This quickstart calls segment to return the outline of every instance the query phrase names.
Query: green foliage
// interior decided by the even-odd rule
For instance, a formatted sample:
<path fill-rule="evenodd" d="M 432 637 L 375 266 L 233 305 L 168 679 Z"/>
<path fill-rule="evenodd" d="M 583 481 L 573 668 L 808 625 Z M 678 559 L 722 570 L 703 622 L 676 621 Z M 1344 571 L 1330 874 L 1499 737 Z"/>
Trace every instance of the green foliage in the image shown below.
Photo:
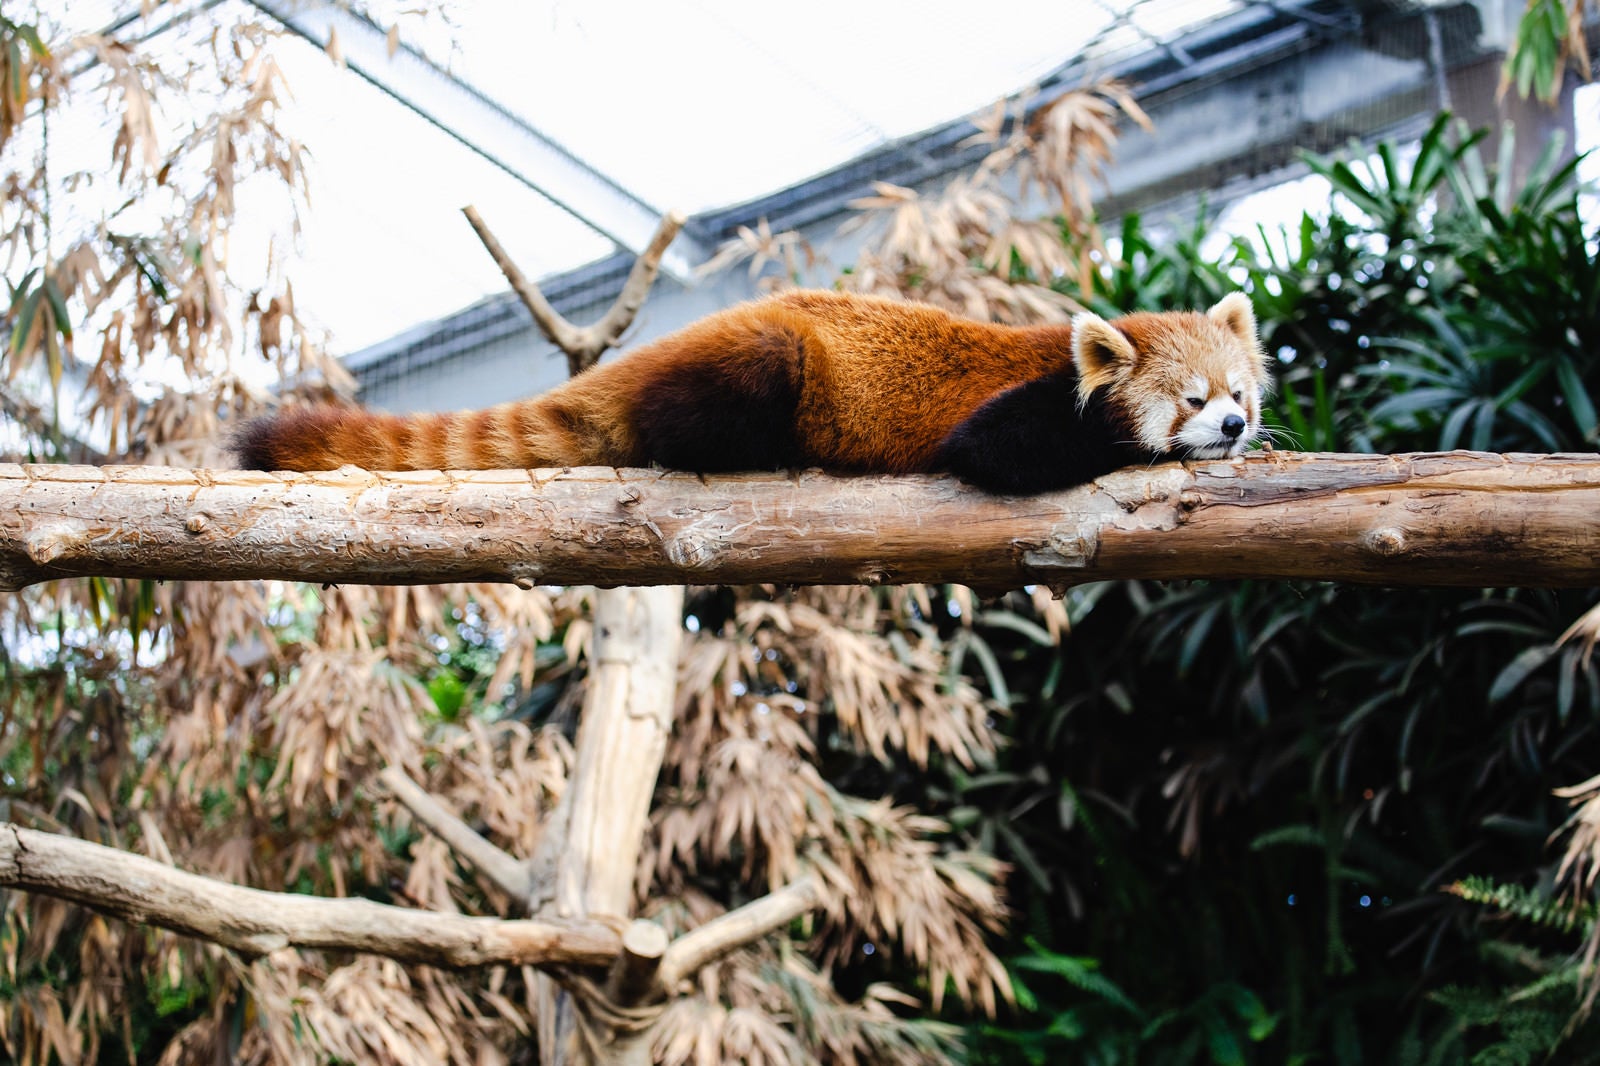
<path fill-rule="evenodd" d="M 26 273 L 19 283 L 13 287 L 7 280 L 10 296 L 7 316 L 12 326 L 5 354 L 13 358 L 30 349 L 42 344 L 53 397 L 58 396 L 64 368 L 64 356 L 71 351 L 73 333 L 64 295 L 53 276 L 34 268 Z"/>
<path fill-rule="evenodd" d="M 1562 933 L 1587 935 L 1594 927 L 1596 909 L 1593 903 L 1576 906 L 1553 899 L 1549 895 L 1517 884 L 1500 884 L 1488 878 L 1466 877 L 1448 886 L 1446 891 L 1472 902 L 1488 906 L 1511 916 L 1556 930 Z"/>
<path fill-rule="evenodd" d="M 1526 8 L 1519 22 L 1514 43 L 1506 58 L 1502 73 L 1502 89 L 1513 85 L 1521 98 L 1536 97 L 1551 104 L 1559 97 L 1569 56 L 1578 57 L 1584 70 L 1589 66 L 1583 35 L 1583 11 L 1586 0 L 1527 0 Z"/>
<path fill-rule="evenodd" d="M 1106 1064 L 1141 1062 L 1208 1062 L 1218 1066 L 1241 1066 L 1250 1061 L 1244 1049 L 1268 1039 L 1279 1021 L 1252 991 L 1229 981 L 1210 987 L 1192 1003 L 1151 1016 L 1101 973 L 1098 959 L 1055 954 L 1030 938 L 1026 943 L 1031 952 L 1012 963 L 1012 979 L 1020 1006 L 1033 1013 L 1040 1010 L 1040 997 L 1033 989 L 1034 974 L 1054 978 L 1066 994 L 1067 1005 L 1056 1006 L 1046 1025 L 1037 1029 L 984 1028 L 980 1037 L 981 1054 L 991 1061 L 1036 1064 L 1071 1062 Z"/>
<path fill-rule="evenodd" d="M 1571 954 L 1547 955 L 1521 944 L 1489 941 L 1481 946 L 1484 962 L 1507 975 L 1508 984 L 1468 986 L 1452 984 L 1431 992 L 1428 997 L 1452 1013 L 1461 1032 L 1478 1034 L 1480 1046 L 1471 1059 L 1473 1066 L 1518 1066 L 1549 1061 L 1593 1063 L 1600 1060 L 1600 1027 L 1591 1023 L 1584 1005 L 1586 966 Z M 1446 887 L 1447 892 L 1496 912 L 1560 934 L 1567 946 L 1592 933 L 1597 914 L 1594 903 L 1578 904 L 1552 898 L 1547 890 L 1469 876 Z"/>
<path fill-rule="evenodd" d="M 1056 649 L 977 621 L 1005 678 L 1012 741 L 992 774 L 958 781 L 953 799 L 966 827 L 1018 865 L 1016 973 L 1028 990 L 1016 1016 L 975 1036 L 977 1062 L 1501 1063 L 1593 1060 L 1591 1024 L 1561 1038 L 1574 1016 L 1577 967 L 1552 962 L 1593 919 L 1593 907 L 1565 917 L 1545 899 L 1558 857 L 1548 844 L 1567 814 L 1550 790 L 1600 773 L 1591 735 L 1600 723 L 1600 674 L 1558 636 L 1593 602 L 1592 594 L 1527 590 L 1373 590 L 1314 583 L 1119 583 L 1077 590 L 1073 633 Z M 1364 159 L 1308 159 L 1332 199 L 1285 230 L 1228 239 L 1201 219 L 1173 234 L 1127 219 L 1090 302 L 1101 313 L 1208 304 L 1235 286 L 1249 290 L 1280 380 L 1271 404 L 1282 447 L 1383 452 L 1468 447 L 1510 451 L 1593 450 L 1600 371 L 1600 277 L 1595 234 L 1579 215 L 1575 166 L 1550 152 L 1523 188 L 1512 188 L 1471 137 L 1440 117 L 1411 151 L 1381 145 Z M 1485 921 L 1483 903 L 1528 920 Z"/>
<path fill-rule="evenodd" d="M 430 677 L 427 683 L 428 692 L 438 710 L 440 717 L 446 721 L 455 721 L 459 716 L 467 697 L 467 688 L 458 674 L 442 670 Z"/>
<path fill-rule="evenodd" d="M 1429 998 L 1452 1013 L 1460 1032 L 1471 1035 L 1476 1048 L 1470 1059 L 1471 1066 L 1534 1066 L 1541 1063 L 1591 1064 L 1600 1061 L 1600 1028 L 1577 1017 L 1582 996 L 1581 969 L 1568 957 L 1550 957 L 1530 950 L 1491 944 L 1484 946 L 1485 963 L 1506 974 L 1507 983 L 1499 987 L 1449 985 L 1430 993 Z"/>

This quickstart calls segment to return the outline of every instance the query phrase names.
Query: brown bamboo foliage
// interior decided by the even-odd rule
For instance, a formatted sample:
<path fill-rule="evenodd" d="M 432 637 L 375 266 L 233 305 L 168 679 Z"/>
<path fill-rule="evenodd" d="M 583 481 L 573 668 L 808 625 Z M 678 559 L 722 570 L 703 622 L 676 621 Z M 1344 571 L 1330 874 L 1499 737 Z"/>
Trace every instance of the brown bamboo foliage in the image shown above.
<path fill-rule="evenodd" d="M 521 913 L 506 883 L 458 860 L 384 782 L 399 771 L 496 852 L 522 864 L 537 854 L 572 774 L 571 724 L 590 670 L 590 596 L 524 572 L 535 588 L 486 583 L 394 588 L 259 581 L 50 580 L 0 597 L 0 629 L 15 666 L 0 704 L 0 754 L 17 773 L 0 794 L 13 822 L 114 848 L 240 886 L 336 899 L 364 895 L 454 917 Z M 992 1005 L 1009 987 L 985 937 L 1004 920 L 1000 866 L 937 819 L 830 785 L 813 759 L 823 737 L 872 761 L 981 766 L 992 752 L 991 703 L 963 676 L 946 676 L 950 644 L 915 620 L 928 594 L 915 588 L 743 590 L 727 624 L 686 636 L 676 705 L 632 904 L 674 938 L 711 928 L 746 901 L 813 877 L 826 915 L 807 930 L 751 944 L 712 962 L 665 1011 L 655 1051 L 667 1062 L 924 1063 L 949 1053 L 952 1028 L 912 1020 L 920 1005 L 901 988 L 874 984 L 855 1002 L 841 998 L 824 971 L 864 939 L 977 1004 Z M 301 319 L 291 280 L 269 263 L 262 291 L 239 287 L 225 237 L 240 212 L 280 217 L 287 238 L 312 180 L 307 154 L 281 121 L 289 99 L 272 26 L 200 13 L 158 53 L 129 40 L 42 33 L 44 53 L 21 50 L 26 105 L 4 111 L 0 246 L 18 276 L 35 267 L 36 312 L 7 357 L 5 429 L 26 456 L 84 455 L 54 424 L 50 382 L 81 359 L 85 417 L 103 420 L 111 459 L 214 466 L 227 420 L 275 404 L 348 392 L 351 382 Z M 0 1006 L 0 1048 L 19 1063 L 98 1059 L 109 1033 L 133 1046 L 130 1016 L 158 993 L 195 997 L 169 1015 L 161 1063 L 503 1062 L 538 1026 L 531 968 L 514 964 L 459 972 L 310 949 L 274 951 L 251 961 L 171 932 L 148 932 L 40 893 L 9 893 L 0 904 L 0 968 L 18 992 Z M 913 216 L 873 270 L 898 286 L 918 275 L 909 255 L 983 263 L 968 282 L 952 267 L 924 295 L 987 317 L 1058 318 L 1069 305 L 1043 288 L 1004 277 L 1002 245 L 1010 240 L 1040 279 L 1070 261 L 1009 205 L 974 196 L 948 214 Z M 96 178 L 52 172 L 39 116 L 66 99 L 101 101 L 109 113 Z M 476 641 L 495 655 L 453 710 L 428 689 Z M 798 238 L 766 234 L 792 275 L 814 264 Z M 116 187 L 112 211 L 68 206 L 79 189 Z M 241 361 L 269 365 L 285 384 L 274 398 L 263 396 Z M 1066 614 L 1042 589 L 1033 600 L 1042 625 L 1060 637 Z M 34 546 L 43 559 L 72 538 L 59 524 Z M 332 542 L 296 534 L 304 558 L 326 559 Z M 998 235 L 974 258 L 975 209 Z M 1080 123 L 1058 126 L 1075 137 L 1111 136 Z M 70 232 L 50 218 L 97 220 Z M 190 539 L 223 534 L 205 518 Z M 927 245 L 908 227 L 941 226 Z"/>

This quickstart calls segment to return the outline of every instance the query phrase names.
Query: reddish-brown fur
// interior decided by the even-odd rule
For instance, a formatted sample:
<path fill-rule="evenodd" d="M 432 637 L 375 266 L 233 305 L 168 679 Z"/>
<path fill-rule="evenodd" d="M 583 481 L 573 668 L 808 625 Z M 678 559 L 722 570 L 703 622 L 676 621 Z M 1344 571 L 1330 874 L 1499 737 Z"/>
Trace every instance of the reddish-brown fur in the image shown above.
<path fill-rule="evenodd" d="M 654 421 L 716 419 L 715 408 L 771 399 L 772 384 L 790 392 L 799 455 L 776 457 L 833 469 L 905 472 L 925 469 L 947 432 L 994 393 L 1071 364 L 1069 326 L 1015 327 L 964 320 L 929 306 L 831 292 L 799 291 L 732 307 L 580 375 L 541 396 L 473 412 L 397 416 L 352 409 L 318 408 L 289 411 L 247 429 L 238 445 L 248 463 L 275 469 L 316 470 L 351 464 L 370 469 L 478 468 L 645 464 L 639 413 Z"/>
<path fill-rule="evenodd" d="M 1072 330 L 1067 326 L 1016 327 L 962 319 L 937 308 L 881 298 L 821 291 L 795 291 L 732 307 L 581 374 L 543 395 L 478 411 L 401 417 L 350 409 L 295 410 L 253 423 L 242 430 L 235 446 L 247 466 L 309 471 L 353 464 L 373 470 L 659 464 L 703 471 L 816 466 L 838 471 L 911 472 L 931 470 L 942 440 L 987 400 L 1019 384 L 1073 369 Z M 1130 315 L 1114 326 L 1138 350 L 1145 332 L 1221 330 L 1202 315 Z"/>

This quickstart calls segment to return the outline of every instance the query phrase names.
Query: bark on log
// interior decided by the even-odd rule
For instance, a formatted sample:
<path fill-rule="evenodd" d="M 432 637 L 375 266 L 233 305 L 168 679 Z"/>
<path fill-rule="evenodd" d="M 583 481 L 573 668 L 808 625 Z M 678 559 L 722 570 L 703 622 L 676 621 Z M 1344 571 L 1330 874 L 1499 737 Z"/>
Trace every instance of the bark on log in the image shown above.
<path fill-rule="evenodd" d="M 1034 583 L 1058 587 L 1107 578 L 1308 578 L 1391 585 L 1600 586 L 1600 456 L 1452 453 L 1381 456 L 1276 453 L 1233 460 L 1129 468 L 1078 489 L 1026 498 L 991 497 L 943 476 L 834 478 L 819 474 L 717 476 L 603 468 L 527 471 L 283 474 L 155 468 L 0 465 L 0 590 L 75 575 L 192 579 L 278 578 L 340 583 L 415 584 L 468 580 L 593 584 L 958 582 L 993 591 Z"/>
<path fill-rule="evenodd" d="M 603 922 L 507 920 L 414 910 L 354 898 L 330 899 L 252 889 L 179 870 L 147 858 L 72 838 L 0 823 L 0 887 L 20 888 L 66 899 L 117 917 L 199 937 L 254 956 L 287 947 L 372 952 L 403 961 L 452 968 L 494 965 L 605 967 L 616 957 L 621 945 L 619 932 Z"/>

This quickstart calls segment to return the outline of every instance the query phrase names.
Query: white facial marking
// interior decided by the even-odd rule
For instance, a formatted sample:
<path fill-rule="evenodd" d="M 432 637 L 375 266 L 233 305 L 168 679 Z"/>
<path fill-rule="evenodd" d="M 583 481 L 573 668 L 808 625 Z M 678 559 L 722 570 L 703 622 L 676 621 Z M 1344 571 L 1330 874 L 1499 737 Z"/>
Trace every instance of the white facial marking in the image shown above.
<path fill-rule="evenodd" d="M 1124 374 L 1106 383 L 1121 402 L 1135 442 L 1149 451 L 1178 458 L 1216 459 L 1238 455 L 1261 436 L 1259 405 L 1268 388 L 1259 378 L 1260 362 L 1252 317 L 1242 296 L 1224 300 L 1199 323 L 1192 317 L 1169 322 L 1130 318 L 1129 329 L 1121 332 L 1140 347 L 1139 359 L 1129 361 Z M 1089 330 L 1074 331 L 1074 343 L 1090 337 Z"/>
<path fill-rule="evenodd" d="M 1208 400 L 1204 408 L 1187 421 L 1177 434 L 1172 451 L 1195 458 L 1224 458 L 1239 454 L 1255 437 L 1257 429 L 1248 412 L 1228 394 Z M 1244 429 L 1232 439 L 1223 433 L 1223 424 L 1232 415 L 1244 421 Z"/>
<path fill-rule="evenodd" d="M 1174 412 L 1167 402 L 1150 403 L 1147 408 L 1140 413 L 1137 428 L 1138 435 L 1143 446 L 1152 452 L 1163 452 L 1169 450 L 1172 446 L 1170 431 L 1174 421 Z"/>

